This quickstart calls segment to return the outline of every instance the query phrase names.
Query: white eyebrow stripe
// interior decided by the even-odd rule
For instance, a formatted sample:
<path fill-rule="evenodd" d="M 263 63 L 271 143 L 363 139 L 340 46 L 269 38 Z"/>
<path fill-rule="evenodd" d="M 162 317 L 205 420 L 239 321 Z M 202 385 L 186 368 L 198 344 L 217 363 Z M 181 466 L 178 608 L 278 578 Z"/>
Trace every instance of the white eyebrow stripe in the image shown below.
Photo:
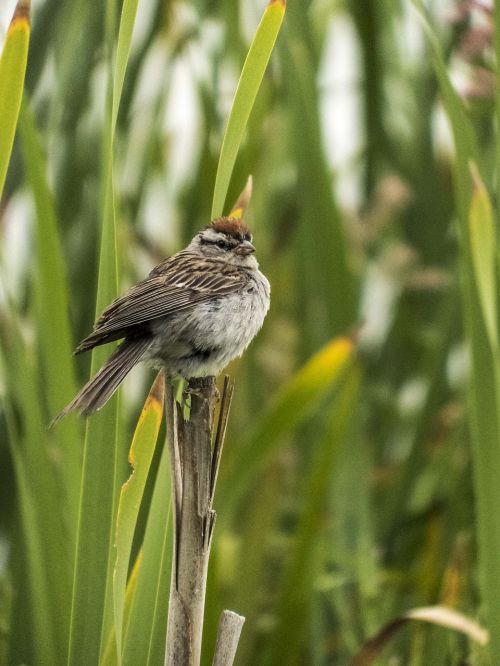
<path fill-rule="evenodd" d="M 219 240 L 226 240 L 226 239 L 225 235 L 218 232 L 216 232 L 212 229 L 207 229 L 202 232 L 201 236 L 203 240 L 205 240 L 209 242 L 216 242 Z"/>

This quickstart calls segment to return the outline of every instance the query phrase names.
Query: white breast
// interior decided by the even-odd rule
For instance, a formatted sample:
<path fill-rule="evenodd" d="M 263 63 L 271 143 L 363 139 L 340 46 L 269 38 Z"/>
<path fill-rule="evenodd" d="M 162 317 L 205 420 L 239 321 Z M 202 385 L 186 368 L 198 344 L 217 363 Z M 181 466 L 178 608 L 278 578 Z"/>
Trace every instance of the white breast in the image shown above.
<path fill-rule="evenodd" d="M 262 326 L 270 305 L 270 284 L 260 271 L 255 271 L 244 288 L 239 292 L 220 297 L 208 302 L 198 304 L 188 311 L 179 313 L 154 323 L 155 341 L 151 349 L 151 356 L 184 377 L 217 374 L 233 359 L 241 355 Z M 193 350 L 214 350 L 207 359 L 199 358 L 192 355 Z"/>

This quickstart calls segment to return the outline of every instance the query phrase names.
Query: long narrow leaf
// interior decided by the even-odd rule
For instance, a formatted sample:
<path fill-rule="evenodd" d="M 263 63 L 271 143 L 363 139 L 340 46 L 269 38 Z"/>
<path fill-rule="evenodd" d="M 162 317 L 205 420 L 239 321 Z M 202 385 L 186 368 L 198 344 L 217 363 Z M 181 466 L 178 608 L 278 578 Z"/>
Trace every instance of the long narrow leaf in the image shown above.
<path fill-rule="evenodd" d="M 50 449 L 51 444 L 39 398 L 37 376 L 36 355 L 22 344 L 22 337 L 16 322 L 3 320 L 1 330 L 1 346 L 7 383 L 11 388 L 12 406 L 6 405 L 9 440 L 14 467 L 21 518 L 20 533 L 26 551 L 24 579 L 19 582 L 19 600 L 32 620 L 32 626 L 24 629 L 28 636 L 27 648 L 32 650 L 34 663 L 64 664 L 66 658 L 65 649 L 69 619 L 70 589 L 70 563 L 71 545 L 60 509 L 63 498 L 59 491 L 59 485 Z M 14 416 L 16 412 L 22 417 L 22 428 L 19 427 Z M 13 645 L 14 654 L 23 647 Z M 20 636 L 16 627 L 12 635 Z"/>
<path fill-rule="evenodd" d="M 142 558 L 142 551 L 140 551 L 137 556 L 132 569 L 130 573 L 126 588 L 125 597 L 123 619 L 125 630 L 128 626 L 131 610 L 137 587 L 138 574 L 140 569 Z M 116 666 L 118 660 L 117 653 L 117 644 L 114 626 L 109 634 L 107 642 L 100 661 L 99 666 Z"/>
<path fill-rule="evenodd" d="M 496 518 L 496 510 L 499 500 L 497 480 L 500 476 L 500 455 L 499 451 L 500 433 L 500 360 L 496 348 L 492 346 L 478 286 L 475 281 L 474 271 L 469 260 L 465 265 L 464 280 L 464 308 L 468 337 L 470 341 L 472 364 L 471 371 L 470 404 L 473 464 L 477 506 L 477 525 L 479 549 L 479 577 L 483 602 L 486 612 L 485 616 L 491 639 L 489 646 L 493 664 L 495 661 L 495 655 L 500 654 L 500 574 L 498 568 L 498 552 L 500 552 L 500 527 Z"/>
<path fill-rule="evenodd" d="M 294 430 L 311 412 L 321 399 L 343 375 L 353 357 L 354 342 L 347 338 L 337 338 L 311 358 L 282 388 L 276 396 L 268 409 L 258 420 L 250 435 L 242 442 L 238 444 L 238 454 L 228 473 L 228 477 L 238 479 L 238 484 L 231 487 L 230 491 L 221 483 L 220 492 L 224 497 L 219 500 L 228 514 L 228 506 L 235 507 L 248 488 L 260 468 L 265 465 L 285 434 Z"/>
<path fill-rule="evenodd" d="M 312 36 L 307 25 L 307 10 L 303 2 L 290 15 L 280 52 L 284 81 L 290 101 L 290 110 L 295 130 L 290 134 L 290 145 L 297 168 L 297 189 L 302 193 L 296 204 L 300 212 L 296 233 L 296 275 L 300 276 L 295 286 L 297 307 L 303 322 L 302 327 L 301 354 L 304 359 L 334 336 L 343 334 L 357 323 L 355 284 L 349 263 L 347 242 L 340 209 L 336 202 L 333 175 L 325 159 L 320 105 L 317 97 L 318 61 L 312 45 Z"/>
<path fill-rule="evenodd" d="M 76 391 L 70 331 L 67 286 L 64 263 L 53 198 L 47 182 L 45 160 L 37 133 L 32 112 L 26 99 L 22 107 L 19 123 L 22 151 L 28 178 L 34 196 L 36 213 L 36 270 L 34 278 L 37 318 L 37 337 L 39 341 L 45 389 L 44 396 L 51 416 L 55 415 Z M 58 440 L 61 459 L 60 472 L 69 506 L 68 521 L 73 543 L 78 507 L 78 486 L 81 470 L 81 428 L 75 419 L 68 419 L 53 433 Z"/>
<path fill-rule="evenodd" d="M 306 621 L 305 614 L 306 603 L 314 584 L 314 561 L 320 528 L 323 518 L 336 458 L 356 411 L 356 402 L 358 398 L 361 375 L 359 367 L 354 366 L 341 386 L 330 409 L 328 431 L 316 451 L 310 472 L 303 486 L 303 509 L 283 579 L 277 611 L 277 626 L 271 642 L 272 646 L 268 664 L 291 663 L 298 652 L 298 647 L 303 639 Z"/>
<path fill-rule="evenodd" d="M 497 310 L 496 237 L 491 203 L 486 189 L 480 178 L 477 168 L 473 168 L 474 189 L 472 197 L 469 219 L 469 226 L 472 267 L 474 274 L 486 327 L 493 352 L 498 350 Z"/>
<path fill-rule="evenodd" d="M 103 617 L 111 549 L 113 545 L 113 526 L 117 486 L 116 472 L 117 468 L 118 402 L 115 396 L 99 413 L 92 416 L 87 423 L 84 448 L 83 473 L 80 501 L 71 624 L 69 660 L 70 665 L 97 663 L 100 651 L 100 643 L 104 626 Z M 114 215 L 108 213 L 111 207 L 109 185 L 103 222 L 97 303 L 97 313 L 116 295 L 117 286 Z M 92 353 L 91 370 L 94 374 L 106 360 L 110 350 L 99 348 Z"/>
<path fill-rule="evenodd" d="M 96 663 L 105 645 L 101 645 L 112 625 L 113 611 L 111 574 L 114 564 L 113 532 L 117 506 L 117 493 L 120 481 L 118 459 L 119 452 L 118 441 L 119 427 L 118 404 L 116 396 L 102 411 L 91 419 L 87 427 L 84 450 L 84 461 L 78 529 L 78 536 L 73 595 L 69 658 L 70 665 Z M 116 228 L 113 174 L 113 143 L 117 109 L 120 100 L 115 98 L 115 92 L 121 93 L 122 85 L 115 77 L 117 72 L 113 68 L 115 2 L 111 1 L 106 4 L 106 41 L 108 56 L 108 78 L 102 162 L 102 224 L 98 287 L 96 303 L 97 315 L 115 297 L 118 287 L 118 257 L 116 249 Z M 110 351 L 99 348 L 92 353 L 92 372 L 96 372 Z M 118 76 L 121 80 L 129 50 L 122 47 L 120 53 L 124 53 Z"/>
<path fill-rule="evenodd" d="M 478 153 L 477 142 L 471 122 L 467 115 L 464 104 L 457 94 L 450 80 L 440 44 L 432 28 L 430 20 L 425 10 L 422 0 L 412 0 L 430 44 L 434 68 L 439 84 L 444 106 L 452 127 L 453 136 L 457 157 L 454 164 L 457 183 L 455 190 L 458 211 L 462 229 L 465 233 L 467 225 L 471 193 L 471 182 L 469 170 L 469 165 L 471 160 L 478 163 Z"/>
<path fill-rule="evenodd" d="M 163 663 L 164 655 L 172 555 L 172 541 L 173 535 L 170 502 L 170 477 L 168 455 L 168 448 L 165 445 L 158 471 L 142 549 L 140 566 L 138 574 L 136 591 L 132 601 L 129 620 L 124 638 L 124 647 L 122 663 L 126 666 L 135 666 L 140 663 L 146 666 L 156 666 Z"/>
<path fill-rule="evenodd" d="M 132 37 L 137 12 L 138 0 L 124 0 L 122 8 L 118 38 L 113 90 L 112 127 L 114 133 L 116 125 L 127 65 L 130 53 Z"/>
<path fill-rule="evenodd" d="M 215 182 L 212 209 L 212 219 L 222 214 L 231 176 L 239 148 L 243 139 L 244 131 L 268 63 L 284 17 L 286 6 L 285 0 L 270 0 L 258 28 L 249 50 L 242 70 L 224 135 Z"/>
<path fill-rule="evenodd" d="M 148 396 L 136 428 L 129 455 L 129 460 L 133 468 L 132 475 L 122 488 L 117 517 L 116 540 L 116 550 L 117 554 L 113 580 L 114 614 L 117 651 L 117 663 L 121 664 L 124 610 L 128 571 L 134 534 L 142 499 L 162 420 L 165 388 L 164 373 L 160 373 L 154 383 Z"/>
<path fill-rule="evenodd" d="M 2 194 L 8 166 L 10 159 L 22 99 L 27 60 L 30 35 L 30 22 L 29 18 L 30 4 L 29 0 L 18 0 L 15 12 L 9 28 L 0 61 L 0 198 Z"/>
<path fill-rule="evenodd" d="M 106 262 L 114 261 L 118 285 L 119 265 L 118 259 L 115 203 L 114 190 L 114 142 L 116 126 L 130 50 L 138 3 L 137 0 L 124 0 L 119 22 L 116 58 L 113 51 L 115 22 L 114 17 L 118 6 L 116 0 L 108 0 L 106 16 L 106 28 L 108 53 L 111 66 L 108 71 L 108 95 L 107 114 L 110 120 L 107 126 L 103 165 L 103 181 L 105 194 L 103 211 L 104 219 L 109 221 L 108 228 L 113 228 L 113 239 L 109 238 L 101 247 L 101 262 L 106 255 L 104 248 L 108 247 Z M 115 564 L 115 546 L 112 537 L 109 542 L 107 579 L 102 636 L 103 641 L 114 621 L 114 601 L 112 581 Z M 117 513 L 118 503 L 117 491 L 121 483 L 120 466 L 116 458 L 114 482 L 115 493 L 113 497 L 112 514 L 112 531 Z M 116 457 L 123 453 L 123 445 L 119 446 L 119 420 L 117 420 L 117 431 Z M 115 627 L 115 633 L 121 637 L 121 627 Z M 101 654 L 105 647 L 105 641 L 101 646 Z"/>
<path fill-rule="evenodd" d="M 433 31 L 421 0 L 413 0 L 421 18 L 432 49 L 435 70 L 438 78 L 445 108 L 450 121 L 456 150 L 455 177 L 455 194 L 462 235 L 461 260 L 464 315 L 467 335 L 471 348 L 472 365 L 470 393 L 470 407 L 475 489 L 477 505 L 477 526 L 479 549 L 479 575 L 482 597 L 491 638 L 489 649 L 493 663 L 500 652 L 500 576 L 498 568 L 498 553 L 500 549 L 500 526 L 496 518 L 496 508 L 498 504 L 497 480 L 500 476 L 500 374 L 498 353 L 492 353 L 491 336 L 498 337 L 492 329 L 490 315 L 490 331 L 485 323 L 483 307 L 485 283 L 483 277 L 477 283 L 473 255 L 477 251 L 470 246 L 469 227 L 473 188 L 469 170 L 471 162 L 479 166 L 478 153 L 474 131 L 463 104 L 456 94 L 450 81 L 439 43 Z M 476 264 L 482 260 L 476 257 Z"/>
<path fill-rule="evenodd" d="M 493 4 L 494 10 L 493 9 L 494 27 L 493 33 L 496 62 L 496 80 L 498 80 L 500 69 L 500 3 L 495 1 Z M 496 133 L 496 164 L 500 164 L 500 88 L 497 84 L 495 87 L 495 111 Z M 497 192 L 500 191 L 500 174 L 498 170 L 496 172 L 496 188 Z M 497 212 L 498 210 L 499 203 L 497 200 Z"/>

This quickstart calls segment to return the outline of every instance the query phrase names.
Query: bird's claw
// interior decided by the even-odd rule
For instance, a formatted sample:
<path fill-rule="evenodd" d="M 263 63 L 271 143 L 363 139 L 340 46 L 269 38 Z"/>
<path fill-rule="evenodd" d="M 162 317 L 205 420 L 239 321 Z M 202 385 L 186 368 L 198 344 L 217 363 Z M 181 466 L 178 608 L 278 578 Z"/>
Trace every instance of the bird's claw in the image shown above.
<path fill-rule="evenodd" d="M 207 398 L 208 396 L 207 387 L 196 386 L 188 385 L 183 392 L 185 402 L 189 397 L 194 396 L 200 398 Z M 220 399 L 220 392 L 215 384 L 210 387 L 212 389 L 214 398 L 218 402 Z"/>

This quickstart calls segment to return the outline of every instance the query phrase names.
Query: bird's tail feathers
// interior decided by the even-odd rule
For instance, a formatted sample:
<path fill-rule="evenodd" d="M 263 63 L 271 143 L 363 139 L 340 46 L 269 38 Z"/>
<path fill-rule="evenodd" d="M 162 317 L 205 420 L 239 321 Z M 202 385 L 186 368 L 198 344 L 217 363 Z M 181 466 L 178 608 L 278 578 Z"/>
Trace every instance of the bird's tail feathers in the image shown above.
<path fill-rule="evenodd" d="M 77 411 L 84 416 L 88 416 L 101 408 L 111 397 L 127 374 L 143 357 L 151 342 L 147 337 L 135 340 L 125 340 L 114 352 L 102 368 L 88 382 L 75 397 L 50 424 L 51 427 L 71 412 Z"/>

